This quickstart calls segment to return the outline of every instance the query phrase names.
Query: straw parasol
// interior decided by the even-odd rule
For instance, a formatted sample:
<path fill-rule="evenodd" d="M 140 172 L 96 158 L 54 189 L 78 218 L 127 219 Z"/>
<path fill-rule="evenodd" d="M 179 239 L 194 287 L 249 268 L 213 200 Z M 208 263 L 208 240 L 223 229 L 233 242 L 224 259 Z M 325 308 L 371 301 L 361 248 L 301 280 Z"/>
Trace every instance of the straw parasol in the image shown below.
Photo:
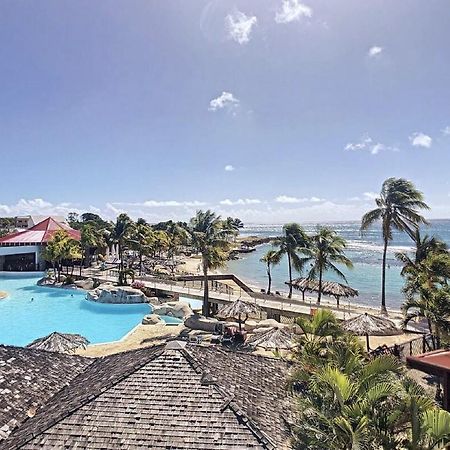
<path fill-rule="evenodd" d="M 63 353 L 69 353 L 74 351 L 79 348 L 86 348 L 90 341 L 78 334 L 72 334 L 66 333 L 54 332 L 46 336 L 39 338 L 27 345 L 28 348 Z"/>
<path fill-rule="evenodd" d="M 237 318 L 239 325 L 240 332 L 242 328 L 242 323 L 245 323 L 249 315 L 259 313 L 260 309 L 255 303 L 251 303 L 243 300 L 240 298 L 233 302 L 224 306 L 218 311 L 217 315 L 226 318 Z M 242 316 L 246 316 L 244 320 L 241 319 Z"/>
<path fill-rule="evenodd" d="M 270 349 L 274 350 L 283 349 L 291 349 L 296 345 L 294 341 L 294 335 L 282 328 L 275 327 L 266 331 L 254 335 L 248 340 L 248 344 L 249 344 L 255 347 L 261 347 L 265 349 Z"/>
<path fill-rule="evenodd" d="M 370 351 L 369 338 L 370 335 L 377 336 L 389 336 L 403 333 L 401 332 L 391 320 L 383 317 L 379 317 L 366 313 L 365 313 L 353 318 L 347 320 L 342 323 L 342 327 L 347 331 L 358 336 L 366 336 L 367 351 Z"/>
<path fill-rule="evenodd" d="M 336 282 L 326 281 L 322 281 L 322 285 L 321 290 L 322 294 L 335 297 L 339 306 L 339 297 L 345 297 L 345 298 L 358 296 L 358 291 L 354 289 L 349 286 Z M 305 291 L 314 292 L 319 292 L 319 284 L 318 280 L 307 278 L 298 278 L 292 281 L 292 286 L 296 289 L 300 290 L 303 295 L 303 300 Z M 289 285 L 291 283 L 287 282 L 285 283 Z"/>

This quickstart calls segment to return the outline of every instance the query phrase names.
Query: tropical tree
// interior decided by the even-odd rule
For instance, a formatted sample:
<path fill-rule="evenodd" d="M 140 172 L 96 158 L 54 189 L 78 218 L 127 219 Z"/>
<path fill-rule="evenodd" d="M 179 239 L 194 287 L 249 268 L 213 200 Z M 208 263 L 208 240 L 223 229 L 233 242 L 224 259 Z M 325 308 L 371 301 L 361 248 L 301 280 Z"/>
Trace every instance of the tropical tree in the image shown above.
<path fill-rule="evenodd" d="M 126 283 L 124 271 L 125 267 L 124 262 L 124 253 L 125 247 L 129 239 L 134 226 L 132 219 L 127 215 L 127 214 L 123 213 L 118 216 L 110 234 L 109 235 L 109 244 L 112 245 L 116 244 L 118 248 L 119 258 L 119 278 L 118 282 L 120 286 Z"/>
<path fill-rule="evenodd" d="M 129 244 L 132 249 L 138 252 L 139 262 L 139 275 L 142 275 L 143 262 L 143 258 L 146 253 L 148 253 L 150 247 L 154 240 L 154 232 L 144 219 L 138 219 L 135 225 L 131 230 L 130 235 L 128 239 Z"/>
<path fill-rule="evenodd" d="M 80 231 L 81 235 L 80 241 L 82 256 L 80 266 L 80 276 L 81 274 L 81 270 L 83 265 L 87 266 L 90 262 L 89 259 L 92 251 L 94 250 L 94 252 L 99 250 L 105 248 L 106 244 L 105 235 L 104 230 L 96 228 L 95 225 L 89 222 L 86 222 L 82 224 Z"/>
<path fill-rule="evenodd" d="M 402 307 L 404 314 L 404 327 L 414 318 L 426 318 L 430 332 L 440 338 L 443 333 L 448 334 L 450 331 L 450 286 L 447 285 L 438 287 L 434 285 L 432 286 L 422 285 L 418 290 L 418 296 L 412 296 L 406 299 Z"/>
<path fill-rule="evenodd" d="M 57 230 L 42 250 L 42 255 L 43 259 L 51 263 L 54 270 L 55 277 L 55 281 L 61 281 L 61 267 L 63 261 L 81 259 L 81 251 L 79 242 L 72 238 L 70 236 L 65 230 Z"/>
<path fill-rule="evenodd" d="M 298 396 L 297 421 L 298 425 L 295 429 L 295 448 L 317 450 L 327 448 L 331 450 L 351 449 L 356 450 L 402 449 L 427 450 L 444 448 L 450 441 L 450 414 L 437 408 L 434 402 L 419 385 L 405 375 L 402 363 L 392 356 L 381 356 L 369 359 L 357 339 L 340 330 L 332 313 L 319 311 L 321 315 L 316 318 L 299 320 L 299 324 L 306 333 L 300 342 L 300 349 L 296 354 L 291 386 L 302 393 Z"/>
<path fill-rule="evenodd" d="M 202 260 L 204 294 L 203 299 L 202 312 L 204 316 L 209 316 L 209 302 L 208 271 L 224 266 L 228 258 L 230 247 L 229 240 L 230 230 L 224 227 L 224 222 L 213 212 L 208 210 L 206 211 L 197 211 L 196 216 L 191 219 L 189 227 L 193 247 L 197 252 L 201 254 Z"/>
<path fill-rule="evenodd" d="M 244 226 L 243 222 L 238 218 L 228 217 L 224 221 L 224 227 L 229 230 L 229 234 L 230 238 L 235 238 L 239 235 L 239 230 L 244 227 Z"/>
<path fill-rule="evenodd" d="M 309 250 L 312 255 L 307 259 L 312 262 L 312 266 L 307 277 L 314 279 L 318 278 L 318 292 L 317 303 L 320 304 L 322 292 L 323 273 L 326 271 L 332 272 L 340 278 L 347 282 L 345 275 L 342 272 L 335 264 L 340 264 L 352 269 L 353 265 L 349 258 L 346 257 L 344 253 L 346 245 L 346 241 L 333 230 L 327 227 L 321 227 L 314 236 L 311 237 L 311 245 Z"/>
<path fill-rule="evenodd" d="M 290 223 L 283 226 L 283 234 L 281 237 L 274 239 L 273 243 L 279 248 L 278 251 L 281 256 L 286 255 L 288 263 L 289 289 L 288 299 L 292 297 L 292 271 L 293 269 L 300 273 L 301 273 L 307 260 L 299 256 L 299 253 L 303 252 L 304 253 L 308 251 L 309 243 L 309 239 L 306 233 L 300 225 L 296 223 Z"/>
<path fill-rule="evenodd" d="M 397 230 L 401 232 L 406 232 L 412 237 L 420 224 L 427 223 L 424 217 L 418 213 L 420 209 L 429 209 L 428 205 L 424 202 L 424 198 L 422 193 L 416 189 L 413 183 L 402 178 L 389 178 L 383 183 L 380 195 L 375 201 L 377 207 L 364 215 L 361 222 L 361 231 L 364 232 L 375 223 L 380 221 L 382 226 L 383 248 L 381 285 L 381 309 L 382 313 L 386 313 L 386 297 L 385 293 L 386 277 L 386 258 L 388 245 L 393 237 L 393 230 Z"/>
<path fill-rule="evenodd" d="M 168 243 L 167 248 L 168 257 L 173 259 L 181 247 L 187 244 L 189 240 L 189 232 L 181 223 L 171 222 L 165 230 L 167 234 L 168 239 Z"/>
<path fill-rule="evenodd" d="M 267 294 L 271 295 L 271 287 L 272 281 L 271 268 L 276 265 L 280 263 L 282 256 L 280 252 L 273 249 L 267 251 L 265 255 L 260 259 L 260 262 L 262 262 L 266 264 L 266 268 L 268 279 L 268 283 Z"/>

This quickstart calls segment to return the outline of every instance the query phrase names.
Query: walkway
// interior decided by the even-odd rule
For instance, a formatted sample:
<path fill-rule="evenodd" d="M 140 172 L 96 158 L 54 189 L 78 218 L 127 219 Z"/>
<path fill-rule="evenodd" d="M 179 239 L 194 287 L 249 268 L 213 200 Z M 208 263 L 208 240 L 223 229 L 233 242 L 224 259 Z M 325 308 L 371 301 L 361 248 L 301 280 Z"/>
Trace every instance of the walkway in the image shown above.
<path fill-rule="evenodd" d="M 300 295 L 293 295 L 292 299 L 282 296 L 257 293 L 233 274 L 228 275 L 211 275 L 207 277 L 211 281 L 226 280 L 233 281 L 239 289 L 236 293 L 222 293 L 210 289 L 209 296 L 211 303 L 225 304 L 241 298 L 254 302 L 262 309 L 273 314 L 288 316 L 310 315 L 312 309 L 317 309 L 315 299 L 311 298 L 303 302 Z M 147 287 L 165 293 L 171 293 L 193 298 L 202 299 L 204 290 L 200 287 L 185 285 L 190 282 L 201 281 L 203 277 L 194 275 L 177 277 L 177 281 L 166 280 L 150 276 L 136 277 L 136 280 L 144 282 Z M 331 309 L 339 319 L 347 319 L 365 312 L 377 314 L 380 309 L 356 305 L 349 302 L 347 305 L 343 304 L 338 309 L 335 303 L 330 300 L 322 300 L 321 308 Z M 117 282 L 117 275 L 108 270 L 91 269 L 84 269 L 82 275 L 86 277 L 95 278 L 102 282 Z M 390 317 L 394 319 L 402 317 L 400 311 L 390 310 Z"/>

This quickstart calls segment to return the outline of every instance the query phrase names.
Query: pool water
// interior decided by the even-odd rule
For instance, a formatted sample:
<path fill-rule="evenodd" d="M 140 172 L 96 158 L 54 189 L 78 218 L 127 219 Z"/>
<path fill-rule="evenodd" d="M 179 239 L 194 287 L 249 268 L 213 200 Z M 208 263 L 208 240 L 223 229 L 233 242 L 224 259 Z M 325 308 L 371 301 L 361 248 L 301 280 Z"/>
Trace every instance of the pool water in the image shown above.
<path fill-rule="evenodd" d="M 24 346 L 36 339 L 55 331 L 80 334 L 87 338 L 92 344 L 114 341 L 120 339 L 141 322 L 144 316 L 151 313 L 151 306 L 144 304 L 121 305 L 113 304 L 100 304 L 86 300 L 84 291 L 80 291 L 37 286 L 36 282 L 41 278 L 41 274 L 13 275 L 1 274 L 0 279 L 0 291 L 7 291 L 8 297 L 0 302 L 0 344 Z M 181 323 L 181 320 L 168 316 L 161 316 L 168 324 Z"/>

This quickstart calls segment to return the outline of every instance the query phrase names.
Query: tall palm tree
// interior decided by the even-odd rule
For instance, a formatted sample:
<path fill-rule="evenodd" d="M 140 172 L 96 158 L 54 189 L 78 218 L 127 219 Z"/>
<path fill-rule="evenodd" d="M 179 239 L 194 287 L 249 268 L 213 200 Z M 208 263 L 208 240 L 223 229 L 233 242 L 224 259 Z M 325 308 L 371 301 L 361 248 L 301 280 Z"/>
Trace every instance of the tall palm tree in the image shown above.
<path fill-rule="evenodd" d="M 153 231 L 144 219 L 139 218 L 134 226 L 132 227 L 128 241 L 130 246 L 133 250 L 137 251 L 139 260 L 139 275 L 142 275 L 143 261 L 144 255 L 149 251 L 150 245 L 153 241 Z"/>
<path fill-rule="evenodd" d="M 305 258 L 301 258 L 298 253 L 304 252 L 308 250 L 309 243 L 309 239 L 306 233 L 300 225 L 296 223 L 290 223 L 283 226 L 283 235 L 273 241 L 274 245 L 278 246 L 280 255 L 287 255 L 288 265 L 289 287 L 289 293 L 288 298 L 292 298 L 292 268 L 298 272 L 301 273 L 306 262 Z"/>
<path fill-rule="evenodd" d="M 361 223 L 361 232 L 365 231 L 376 222 L 381 221 L 383 242 L 382 275 L 381 309 L 382 313 L 386 313 L 386 297 L 385 293 L 386 275 L 386 257 L 388 244 L 393 238 L 392 230 L 397 230 L 403 232 L 407 232 L 409 236 L 413 236 L 419 225 L 427 223 L 424 217 L 419 214 L 420 209 L 429 209 L 428 205 L 424 202 L 424 198 L 422 193 L 416 189 L 413 183 L 402 178 L 389 178 L 383 182 L 380 197 L 375 199 L 377 208 L 366 213 L 363 217 Z"/>
<path fill-rule="evenodd" d="M 346 245 L 346 241 L 333 230 L 327 227 L 320 227 L 318 231 L 311 239 L 311 249 L 310 247 L 311 256 L 308 260 L 312 261 L 312 266 L 307 277 L 314 279 L 318 278 L 318 294 L 317 303 L 320 304 L 322 292 L 323 271 L 331 271 L 346 282 L 348 281 L 345 276 L 335 264 L 337 263 L 352 269 L 353 265 L 349 258 L 346 257 L 344 253 Z"/>
<path fill-rule="evenodd" d="M 119 285 L 125 284 L 126 278 L 124 271 L 125 268 L 124 263 L 124 252 L 125 246 L 129 238 L 134 225 L 132 219 L 126 214 L 122 212 L 117 218 L 113 228 L 110 235 L 110 243 L 117 244 L 118 248 L 119 258 L 119 279 L 118 281 Z"/>
<path fill-rule="evenodd" d="M 267 294 L 271 295 L 271 287 L 272 281 L 271 268 L 276 265 L 281 261 L 282 255 L 280 252 L 273 249 L 269 250 L 268 250 L 266 254 L 260 259 L 260 262 L 262 262 L 266 264 L 266 268 L 268 279 L 268 283 Z"/>
<path fill-rule="evenodd" d="M 193 248 L 201 255 L 202 261 L 204 292 L 202 310 L 203 315 L 207 317 L 210 313 L 209 300 L 208 271 L 214 269 L 221 267 L 225 264 L 228 258 L 230 247 L 229 240 L 230 230 L 225 227 L 221 218 L 208 209 L 207 211 L 197 211 L 196 216 L 191 219 L 189 226 Z"/>

